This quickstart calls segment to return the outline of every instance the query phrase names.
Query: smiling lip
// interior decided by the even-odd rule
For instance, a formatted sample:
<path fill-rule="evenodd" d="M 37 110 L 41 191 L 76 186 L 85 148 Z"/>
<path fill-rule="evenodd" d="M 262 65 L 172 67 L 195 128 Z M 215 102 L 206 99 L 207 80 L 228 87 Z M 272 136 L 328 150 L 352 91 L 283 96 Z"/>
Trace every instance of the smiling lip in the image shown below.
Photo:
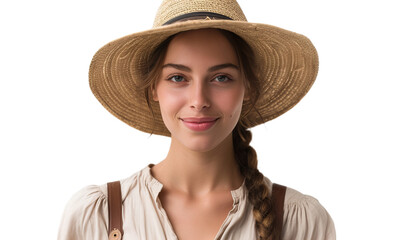
<path fill-rule="evenodd" d="M 219 118 L 208 117 L 204 117 L 202 118 L 180 118 L 186 127 L 187 127 L 191 130 L 196 131 L 204 131 L 209 129 L 216 123 Z"/>

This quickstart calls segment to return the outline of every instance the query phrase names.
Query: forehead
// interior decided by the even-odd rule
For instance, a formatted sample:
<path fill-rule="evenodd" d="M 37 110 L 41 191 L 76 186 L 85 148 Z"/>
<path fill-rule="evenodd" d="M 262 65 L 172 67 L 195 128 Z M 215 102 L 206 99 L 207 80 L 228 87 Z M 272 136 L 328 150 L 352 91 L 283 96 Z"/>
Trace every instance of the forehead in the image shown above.
<path fill-rule="evenodd" d="M 207 61 L 210 65 L 226 63 L 230 63 L 238 65 L 237 55 L 235 49 L 225 35 L 220 30 L 214 29 L 202 29 L 200 30 L 194 30 L 180 33 L 173 38 L 169 44 L 164 63 L 171 62 L 183 64 L 188 64 L 195 63 L 199 64 Z"/>

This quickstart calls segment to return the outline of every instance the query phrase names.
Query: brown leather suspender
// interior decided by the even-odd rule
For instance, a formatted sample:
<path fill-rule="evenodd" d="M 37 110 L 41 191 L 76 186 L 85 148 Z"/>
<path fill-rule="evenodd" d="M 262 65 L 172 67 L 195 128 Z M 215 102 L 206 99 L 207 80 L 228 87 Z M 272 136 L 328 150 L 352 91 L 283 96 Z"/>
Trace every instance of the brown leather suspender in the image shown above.
<path fill-rule="evenodd" d="M 275 221 L 275 228 L 279 235 L 279 239 L 281 239 L 282 228 L 283 224 L 283 220 L 284 210 L 283 211 L 285 195 L 286 191 L 286 187 L 278 184 L 273 184 L 272 195 L 274 203 L 274 209 L 276 218 Z"/>
<path fill-rule="evenodd" d="M 120 181 L 115 181 L 117 182 L 110 182 L 107 184 L 108 196 L 108 211 L 109 223 L 108 230 L 109 240 L 121 240 L 123 236 L 123 231 L 122 208 L 122 201 Z"/>

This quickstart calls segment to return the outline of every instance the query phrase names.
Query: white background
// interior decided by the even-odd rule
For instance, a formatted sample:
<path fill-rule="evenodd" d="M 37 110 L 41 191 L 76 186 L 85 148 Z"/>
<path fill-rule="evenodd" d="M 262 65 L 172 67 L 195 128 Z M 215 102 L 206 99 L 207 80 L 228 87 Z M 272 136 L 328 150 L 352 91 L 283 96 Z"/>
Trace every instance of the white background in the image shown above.
<path fill-rule="evenodd" d="M 167 138 L 145 134 L 133 129 L 116 119 L 99 104 L 89 89 L 87 75 L 89 64 L 94 53 L 107 42 L 122 36 L 150 28 L 160 1 L 90 0 L 50 1 L 27 1 L 3 1 L 0 5 L 0 153 L 1 165 L 0 232 L 14 239 L 56 239 L 59 223 L 65 204 L 76 191 L 89 184 L 100 184 L 127 177 L 151 163 L 156 163 L 164 158 L 169 142 Z M 403 212 L 402 173 L 403 122 L 402 109 L 403 97 L 402 48 L 402 8 L 397 1 L 353 1 L 293 0 L 271 1 L 243 0 L 239 2 L 250 22 L 261 22 L 285 28 L 308 36 L 317 48 L 320 59 L 320 71 L 316 82 L 306 97 L 292 110 L 275 120 L 253 129 L 254 137 L 252 144 L 258 152 L 260 170 L 274 181 L 294 188 L 319 199 L 333 217 L 339 239 L 401 239 L 402 217 Z"/>

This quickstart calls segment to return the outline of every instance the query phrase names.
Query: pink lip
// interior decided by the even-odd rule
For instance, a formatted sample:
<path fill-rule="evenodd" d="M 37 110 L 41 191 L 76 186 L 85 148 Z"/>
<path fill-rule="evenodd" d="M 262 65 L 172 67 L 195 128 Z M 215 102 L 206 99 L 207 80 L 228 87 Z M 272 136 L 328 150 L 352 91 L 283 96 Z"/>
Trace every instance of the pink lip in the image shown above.
<path fill-rule="evenodd" d="M 180 118 L 186 127 L 187 127 L 191 130 L 196 131 L 204 131 L 210 129 L 216 122 L 219 118 L 205 117 L 201 118 Z"/>

